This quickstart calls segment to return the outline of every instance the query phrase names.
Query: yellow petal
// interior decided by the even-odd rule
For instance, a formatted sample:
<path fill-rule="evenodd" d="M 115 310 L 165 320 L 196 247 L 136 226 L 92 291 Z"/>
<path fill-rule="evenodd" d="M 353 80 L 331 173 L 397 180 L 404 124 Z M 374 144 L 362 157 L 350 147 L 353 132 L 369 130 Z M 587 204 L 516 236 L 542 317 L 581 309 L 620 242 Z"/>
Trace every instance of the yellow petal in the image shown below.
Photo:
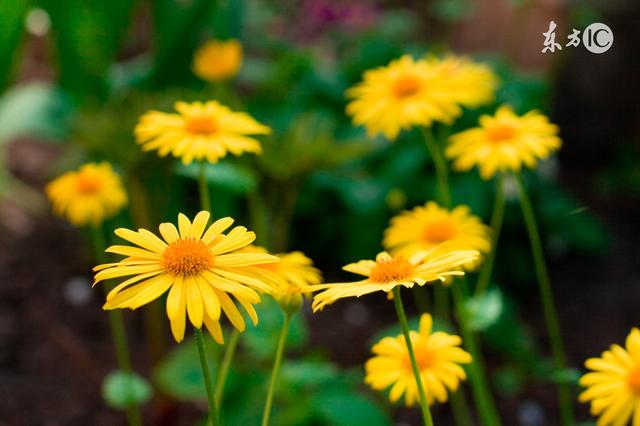
<path fill-rule="evenodd" d="M 195 217 L 192 224 L 191 228 L 190 237 L 199 240 L 203 234 L 210 217 L 210 213 L 207 211 L 200 211 Z"/>
<path fill-rule="evenodd" d="M 171 319 L 176 318 L 180 313 L 181 308 L 186 302 L 183 297 L 184 291 L 183 289 L 184 283 L 183 277 L 177 276 L 167 298 L 166 304 L 166 308 L 167 316 Z"/>
<path fill-rule="evenodd" d="M 201 294 L 197 282 L 192 278 L 186 278 L 184 283 L 186 290 L 187 311 L 191 322 L 196 328 L 201 328 L 203 319 L 203 307 Z"/>
<path fill-rule="evenodd" d="M 161 223 L 159 226 L 160 233 L 168 244 L 170 244 L 174 242 L 180 238 L 178 231 L 175 226 L 171 223 Z"/>
<path fill-rule="evenodd" d="M 178 216 L 178 224 L 180 235 L 181 238 L 185 239 L 189 237 L 190 235 L 191 227 L 191 223 L 188 218 L 184 214 L 180 213 Z"/>

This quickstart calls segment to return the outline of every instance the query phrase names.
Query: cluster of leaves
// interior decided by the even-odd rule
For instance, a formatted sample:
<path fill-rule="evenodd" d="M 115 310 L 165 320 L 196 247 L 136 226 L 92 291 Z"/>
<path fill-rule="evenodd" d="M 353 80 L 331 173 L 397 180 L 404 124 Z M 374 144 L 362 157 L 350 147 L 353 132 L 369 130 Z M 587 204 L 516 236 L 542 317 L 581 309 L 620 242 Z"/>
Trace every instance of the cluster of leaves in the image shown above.
<path fill-rule="evenodd" d="M 276 393 L 272 424 L 293 425 L 316 425 L 320 424 L 341 425 L 366 424 L 374 426 L 383 426 L 391 424 L 389 417 L 378 403 L 360 391 L 363 379 L 361 370 L 341 371 L 322 356 L 305 351 L 303 356 L 295 359 L 289 359 L 283 364 Z M 236 357 L 226 383 L 222 414 L 223 422 L 230 425 L 259 424 L 273 359 L 273 349 L 276 345 L 283 321 L 282 311 L 272 299 L 267 298 L 258 307 L 260 326 L 250 328 L 241 336 L 239 353 Z M 206 398 L 195 342 L 181 344 L 157 366 L 154 375 L 155 383 L 163 393 L 181 401 L 197 401 Z M 291 351 L 300 351 L 308 345 L 308 328 L 302 316 L 297 315 L 292 318 L 286 347 Z M 210 340 L 207 348 L 215 348 L 209 351 L 212 374 L 216 375 L 221 355 L 220 347 Z"/>

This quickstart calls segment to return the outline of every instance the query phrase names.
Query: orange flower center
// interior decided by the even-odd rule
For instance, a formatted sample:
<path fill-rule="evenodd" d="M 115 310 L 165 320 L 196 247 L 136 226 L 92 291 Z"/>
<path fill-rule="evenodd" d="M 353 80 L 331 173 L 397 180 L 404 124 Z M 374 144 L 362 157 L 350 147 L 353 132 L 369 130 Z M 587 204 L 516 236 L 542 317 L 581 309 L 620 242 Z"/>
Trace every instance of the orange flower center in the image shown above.
<path fill-rule="evenodd" d="M 177 240 L 169 245 L 162 254 L 161 262 L 164 270 L 173 275 L 192 276 L 200 274 L 203 271 L 211 268 L 214 263 L 214 257 L 210 252 L 206 244 L 201 241 L 189 238 Z"/>
<path fill-rule="evenodd" d="M 430 351 L 425 344 L 414 344 L 414 355 L 415 355 L 419 370 L 422 371 L 433 368 L 435 364 L 436 360 L 435 354 Z M 410 358 L 408 352 L 403 355 L 402 364 L 404 368 L 411 372 L 413 372 Z"/>
<path fill-rule="evenodd" d="M 395 83 L 393 87 L 393 92 L 397 98 L 405 98 L 413 95 L 417 93 L 421 87 L 421 83 L 416 77 L 408 75 L 410 76 L 404 76 L 398 79 Z"/>
<path fill-rule="evenodd" d="M 631 390 L 638 396 L 640 396 L 640 368 L 637 368 L 629 374 L 628 380 L 628 384 Z"/>
<path fill-rule="evenodd" d="M 409 278 L 413 272 L 414 268 L 407 260 L 401 257 L 397 257 L 386 260 L 377 261 L 375 266 L 371 270 L 370 276 L 369 278 L 371 282 L 384 284 Z"/>
<path fill-rule="evenodd" d="M 79 175 L 76 180 L 76 189 L 79 193 L 86 194 L 90 194 L 95 193 L 99 190 L 101 185 L 99 180 L 92 176 Z"/>
<path fill-rule="evenodd" d="M 423 239 L 428 242 L 435 243 L 439 243 L 450 240 L 454 237 L 455 233 L 455 229 L 451 221 L 447 219 L 443 219 L 429 224 L 424 228 L 423 235 Z"/>
<path fill-rule="evenodd" d="M 490 127 L 486 129 L 487 136 L 489 140 L 495 143 L 503 142 L 513 138 L 516 133 L 516 129 L 512 126 L 504 124 L 497 124 L 497 125 Z"/>
<path fill-rule="evenodd" d="M 279 262 L 273 262 L 275 263 L 270 263 L 255 265 L 259 267 L 275 273 L 276 272 L 278 272 L 279 264 Z"/>
<path fill-rule="evenodd" d="M 185 126 L 186 131 L 193 134 L 198 135 L 210 135 L 216 133 L 218 130 L 218 126 L 215 120 L 210 117 L 204 116 L 198 116 L 194 117 L 191 117 L 187 119 Z"/>

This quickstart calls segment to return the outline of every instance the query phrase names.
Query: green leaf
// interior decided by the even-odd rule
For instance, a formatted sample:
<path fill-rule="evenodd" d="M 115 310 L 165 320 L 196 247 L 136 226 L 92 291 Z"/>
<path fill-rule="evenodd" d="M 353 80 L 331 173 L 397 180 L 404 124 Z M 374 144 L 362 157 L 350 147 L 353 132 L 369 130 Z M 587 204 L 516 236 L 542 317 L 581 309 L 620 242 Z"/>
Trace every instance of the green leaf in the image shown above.
<path fill-rule="evenodd" d="M 298 176 L 305 176 L 319 170 L 330 170 L 354 160 L 358 160 L 376 148 L 376 145 L 368 141 L 357 139 L 336 139 L 336 119 L 326 114 L 320 113 L 310 113 L 300 114 L 299 107 L 288 106 L 282 107 L 273 123 L 275 132 L 272 137 L 265 138 L 263 145 L 264 154 L 257 158 L 261 168 L 264 173 L 276 180 L 282 181 L 289 180 Z M 275 115 L 271 111 L 270 116 Z"/>
<path fill-rule="evenodd" d="M 534 375 L 547 380 L 553 383 L 562 383 L 577 386 L 582 373 L 576 368 L 569 367 L 562 369 L 556 369 L 554 362 L 550 359 L 545 359 L 541 362 L 539 362 L 534 370 Z"/>
<path fill-rule="evenodd" d="M 431 11 L 435 17 L 442 21 L 447 22 L 454 23 L 463 19 L 471 15 L 474 11 L 474 4 L 468 0 L 437 0 L 432 3 L 430 3 Z"/>
<path fill-rule="evenodd" d="M 347 426 L 356 425 L 379 426 L 386 426 L 392 424 L 386 412 L 379 406 L 367 398 L 354 392 L 344 391 L 331 391 L 316 393 L 313 398 L 313 407 L 321 413 L 327 423 L 334 426 Z"/>
<path fill-rule="evenodd" d="M 470 329 L 477 331 L 485 330 L 496 322 L 502 313 L 503 307 L 503 297 L 501 291 L 496 288 L 493 288 L 482 294 L 471 298 L 465 302 L 464 309 Z"/>
<path fill-rule="evenodd" d="M 271 297 L 263 297 L 263 301 L 255 307 L 259 318 L 259 324 L 255 327 L 248 327 L 244 333 L 242 339 L 242 343 L 255 358 L 263 360 L 272 360 L 284 319 L 284 313 L 278 304 Z M 308 341 L 308 330 L 304 318 L 301 314 L 297 314 L 291 317 L 286 346 L 287 349 L 295 349 L 300 348 Z"/>
<path fill-rule="evenodd" d="M 6 85 L 8 77 L 14 63 L 20 40 L 23 33 L 24 17 L 31 0 L 12 0 L 0 2 L 0 89 Z"/>
<path fill-rule="evenodd" d="M 183 83 L 187 81 L 196 81 L 191 72 L 191 64 L 194 51 L 203 39 L 203 30 L 212 23 L 211 17 L 214 12 L 215 2 L 206 0 L 157 0 L 152 2 L 154 29 L 154 68 L 152 76 L 152 84 L 157 87 L 172 83 Z"/>
<path fill-rule="evenodd" d="M 63 138 L 68 132 L 68 121 L 71 110 L 70 103 L 60 90 L 47 84 L 39 83 L 17 86 L 4 94 L 0 100 L 0 144 L 14 137 L 27 135 L 51 139 Z"/>
<path fill-rule="evenodd" d="M 154 381 L 160 390 L 165 394 L 179 400 L 187 400 L 204 399 L 206 395 L 199 359 L 198 350 L 194 340 L 190 339 L 187 341 L 183 342 L 166 356 L 156 367 L 153 375 Z M 216 376 L 220 347 L 207 333 L 205 339 L 205 343 L 212 377 Z"/>
<path fill-rule="evenodd" d="M 241 165 L 227 161 L 223 161 L 215 164 L 206 163 L 205 168 L 205 176 L 209 184 L 220 187 L 234 193 L 243 194 L 251 192 L 257 188 L 257 178 L 253 171 Z M 176 174 L 198 180 L 200 172 L 200 164 L 196 163 L 192 163 L 188 165 L 178 163 L 176 167 Z"/>
<path fill-rule="evenodd" d="M 86 0 L 41 0 L 43 6 L 50 15 L 56 46 L 60 70 L 60 85 L 77 99 L 95 97 L 102 100 L 106 95 L 107 87 L 107 72 L 115 58 L 129 23 L 135 0 L 114 0 L 103 2 L 97 2 Z"/>
<path fill-rule="evenodd" d="M 580 378 L 581 374 L 579 370 L 575 368 L 567 368 L 560 370 L 556 370 L 553 372 L 552 379 L 555 383 L 564 383 L 572 385 L 577 386 Z"/>
<path fill-rule="evenodd" d="M 120 409 L 124 409 L 131 406 L 138 406 L 148 402 L 152 395 L 152 388 L 144 378 L 134 373 L 117 370 L 108 374 L 105 379 L 102 386 L 102 393 L 103 397 L 109 406 Z"/>
<path fill-rule="evenodd" d="M 534 367 L 539 361 L 538 356 L 539 352 L 532 332 L 519 318 L 517 314 L 517 307 L 513 300 L 508 298 L 503 295 L 503 306 L 501 315 L 495 322 L 484 331 L 485 342 L 492 350 L 509 359 L 529 369 Z"/>
<path fill-rule="evenodd" d="M 491 63 L 492 67 L 498 74 L 500 81 L 500 85 L 497 91 L 495 104 L 499 105 L 504 103 L 509 104 L 514 108 L 516 112 L 523 114 L 533 109 L 547 110 L 549 106 L 549 95 L 551 88 L 549 82 L 540 76 L 519 72 L 514 69 L 504 61 L 496 60 Z M 492 114 L 494 112 L 486 111 Z"/>
<path fill-rule="evenodd" d="M 328 362 L 311 360 L 299 360 L 295 361 L 288 361 L 282 366 L 280 379 L 290 387 L 319 387 L 332 382 L 339 373 L 336 367 L 332 364 Z"/>

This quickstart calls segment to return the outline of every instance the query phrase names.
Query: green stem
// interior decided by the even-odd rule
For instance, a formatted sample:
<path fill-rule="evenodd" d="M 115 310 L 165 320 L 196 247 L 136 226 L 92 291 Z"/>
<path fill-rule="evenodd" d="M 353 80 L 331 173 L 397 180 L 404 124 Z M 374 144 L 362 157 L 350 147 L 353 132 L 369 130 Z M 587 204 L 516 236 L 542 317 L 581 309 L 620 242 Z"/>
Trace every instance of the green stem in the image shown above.
<path fill-rule="evenodd" d="M 214 426 L 218 425 L 218 419 L 216 399 L 214 393 L 208 362 L 203 334 L 201 328 L 194 327 L 194 334 L 198 350 L 202 373 L 206 390 L 208 403 L 210 424 Z"/>
<path fill-rule="evenodd" d="M 440 148 L 434 137 L 430 128 L 421 127 L 421 129 L 428 150 L 434 163 L 437 179 L 439 200 L 443 207 L 450 208 L 451 200 L 448 179 L 448 170 L 447 165 Z M 447 295 L 447 289 L 441 285 L 434 286 L 434 305 L 437 316 L 446 321 L 450 317 L 449 306 L 449 301 Z"/>
<path fill-rule="evenodd" d="M 459 323 L 464 345 L 472 357 L 472 363 L 468 365 L 468 370 L 473 397 L 483 424 L 487 426 L 497 426 L 502 424 L 496 408 L 485 373 L 486 370 L 484 360 L 477 337 L 471 330 L 468 324 L 464 309 L 464 302 L 465 298 L 463 286 L 466 286 L 466 280 L 460 279 L 451 286 L 456 310 L 456 314 Z"/>
<path fill-rule="evenodd" d="M 451 395 L 451 410 L 456 426 L 473 426 L 473 421 L 470 411 L 465 395 L 464 389 L 461 385 L 458 390 Z"/>
<path fill-rule="evenodd" d="M 216 378 L 215 389 L 215 400 L 222 402 L 225 383 L 236 349 L 240 335 L 240 332 L 234 328 L 225 348 L 225 352 Z"/>
<path fill-rule="evenodd" d="M 543 306 L 544 315 L 556 369 L 560 372 L 566 368 L 566 356 L 552 290 L 550 280 L 546 266 L 542 245 L 533 208 L 520 174 L 515 175 L 518 186 L 522 211 L 530 242 L 536 274 Z M 560 408 L 561 421 L 563 425 L 568 426 L 573 424 L 572 401 L 568 385 L 561 381 L 558 385 L 558 397 Z"/>
<path fill-rule="evenodd" d="M 454 305 L 459 321 L 460 330 L 466 345 L 473 358 L 473 362 L 469 367 L 469 376 L 473 396 L 483 423 L 488 426 L 495 426 L 501 424 L 486 378 L 484 363 L 477 338 L 464 318 L 464 309 L 465 293 L 463 287 L 467 282 L 461 279 L 451 285 L 453 295 Z M 434 139 L 430 129 L 422 128 L 425 141 L 434 162 L 442 205 L 447 208 L 451 208 L 451 199 L 448 178 L 448 167 L 441 148 Z"/>
<path fill-rule="evenodd" d="M 496 190 L 490 226 L 493 232 L 491 249 L 486 258 L 480 272 L 476 286 L 475 293 L 477 296 L 483 294 L 488 287 L 493 269 L 499 238 L 501 231 L 504 213 L 505 203 L 505 197 L 503 187 L 503 178 L 501 174 L 496 174 Z"/>
<path fill-rule="evenodd" d="M 289 326 L 291 315 L 290 313 L 285 313 L 284 322 L 281 331 L 276 351 L 275 358 L 270 381 L 267 396 L 265 403 L 261 425 L 264 426 L 268 426 L 275 388 L 283 357 Z"/>
<path fill-rule="evenodd" d="M 132 370 L 129 351 L 125 332 L 124 319 L 120 310 L 109 310 L 108 313 L 110 325 L 116 351 L 116 357 L 119 368 L 126 372 L 131 372 Z M 104 292 L 108 294 L 108 291 Z"/>
<path fill-rule="evenodd" d="M 206 174 L 206 170 L 207 164 L 204 160 L 199 163 L 199 173 L 198 178 L 201 209 L 207 211 L 211 213 L 211 205 L 210 194 Z"/>
<path fill-rule="evenodd" d="M 420 404 L 422 412 L 424 425 L 427 426 L 432 426 L 434 425 L 425 391 L 422 382 L 420 370 L 418 366 L 411 341 L 409 328 L 407 319 L 402 302 L 400 291 L 400 285 L 393 288 L 393 298 L 395 307 L 398 317 L 405 339 L 410 359 L 420 398 Z"/>
<path fill-rule="evenodd" d="M 117 365 L 119 369 L 127 373 L 132 373 L 132 366 L 123 317 L 121 310 L 118 309 L 114 310 L 109 310 L 108 314 L 111 332 L 115 348 Z M 107 263 L 108 260 L 104 251 L 106 247 L 104 235 L 101 226 L 95 226 L 91 228 L 92 236 L 96 257 L 99 263 Z M 130 426 L 138 426 L 142 425 L 141 415 L 137 406 L 132 405 L 126 408 L 128 422 Z M 102 287 L 105 297 L 109 292 L 110 288 L 105 283 Z"/>
<path fill-rule="evenodd" d="M 422 132 L 424 139 L 433 161 L 436 172 L 440 199 L 441 202 L 444 207 L 450 208 L 451 204 L 451 199 L 448 182 L 448 167 L 441 150 L 435 140 L 432 132 L 430 128 L 421 127 Z"/>

